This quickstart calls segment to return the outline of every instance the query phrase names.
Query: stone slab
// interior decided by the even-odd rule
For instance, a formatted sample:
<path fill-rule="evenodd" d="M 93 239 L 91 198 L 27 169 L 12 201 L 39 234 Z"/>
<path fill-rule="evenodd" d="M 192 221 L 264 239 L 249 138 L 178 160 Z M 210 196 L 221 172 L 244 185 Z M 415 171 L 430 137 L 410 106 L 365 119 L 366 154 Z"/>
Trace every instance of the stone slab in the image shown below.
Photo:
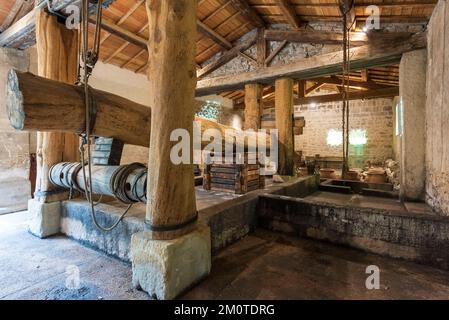
<path fill-rule="evenodd" d="M 142 289 L 150 295 L 160 300 L 174 299 L 180 294 L 209 275 L 211 267 L 211 253 L 210 228 L 205 225 L 199 225 L 197 230 L 174 240 L 151 240 L 147 232 L 142 232 L 133 234 L 131 242 L 132 278 L 134 287 Z"/>
<path fill-rule="evenodd" d="M 60 226 L 61 206 L 61 202 L 46 203 L 42 203 L 33 199 L 28 200 L 28 213 L 30 217 L 28 227 L 29 232 L 36 236 L 40 238 L 44 238 L 60 233 Z"/>

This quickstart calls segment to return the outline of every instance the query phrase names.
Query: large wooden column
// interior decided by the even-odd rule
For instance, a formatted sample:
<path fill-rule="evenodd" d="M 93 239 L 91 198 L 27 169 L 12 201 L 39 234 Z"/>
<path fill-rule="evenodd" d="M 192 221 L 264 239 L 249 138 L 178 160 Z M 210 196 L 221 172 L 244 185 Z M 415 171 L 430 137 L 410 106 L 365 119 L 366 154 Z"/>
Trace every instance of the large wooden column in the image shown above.
<path fill-rule="evenodd" d="M 171 148 L 178 142 L 170 142 L 170 135 L 174 129 L 186 129 L 192 136 L 194 115 L 194 102 L 196 82 L 196 68 L 194 59 L 196 48 L 196 28 L 197 0 L 167 0 L 161 1 L 147 0 L 146 4 L 149 21 L 149 57 L 150 105 L 152 111 L 148 187 L 148 197 L 146 223 L 152 239 L 171 239 L 190 232 L 195 228 L 195 222 L 178 229 L 161 231 L 161 228 L 174 229 L 169 226 L 179 226 L 193 220 L 197 214 L 195 197 L 193 165 L 187 164 L 174 165 L 170 159 Z"/>
<path fill-rule="evenodd" d="M 36 13 L 36 34 L 38 61 L 38 75 L 57 81 L 73 84 L 76 80 L 77 58 L 77 35 L 77 31 L 67 29 L 64 24 L 58 24 L 56 16 L 51 16 L 42 10 Z M 49 169 L 53 164 L 65 161 L 78 161 L 78 148 L 79 140 L 77 134 L 65 133 L 57 133 L 39 132 L 37 138 L 37 168 L 36 191 L 36 198 L 43 202 L 50 202 L 63 199 L 67 195 L 61 194 L 51 194 L 55 187 L 48 181 L 48 173 Z"/>
<path fill-rule="evenodd" d="M 294 153 L 293 118 L 293 80 L 288 78 L 277 79 L 275 85 L 275 110 L 276 128 L 278 129 L 279 149 L 279 155 L 278 174 L 283 175 L 293 175 L 293 171 L 294 161 L 293 157 Z"/>
<path fill-rule="evenodd" d="M 263 110 L 263 101 L 262 103 L 263 88 L 262 84 L 252 83 L 254 84 L 245 84 L 245 116 L 244 129 L 247 130 L 252 129 L 256 131 L 261 128 L 261 118 Z"/>

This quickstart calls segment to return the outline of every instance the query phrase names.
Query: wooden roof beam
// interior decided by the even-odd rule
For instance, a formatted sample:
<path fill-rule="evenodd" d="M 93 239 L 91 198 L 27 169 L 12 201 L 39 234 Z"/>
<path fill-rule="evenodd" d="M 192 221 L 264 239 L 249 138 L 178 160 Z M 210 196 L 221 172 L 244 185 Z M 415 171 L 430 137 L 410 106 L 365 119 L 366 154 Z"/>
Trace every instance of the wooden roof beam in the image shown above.
<path fill-rule="evenodd" d="M 298 80 L 340 74 L 343 55 L 342 51 L 337 51 L 302 59 L 292 63 L 283 65 L 277 65 L 235 75 L 223 76 L 200 80 L 197 84 L 196 94 L 199 96 L 243 88 L 246 83 L 259 83 L 272 84 L 277 78 L 284 77 L 290 77 Z M 351 70 L 358 70 L 365 68 L 395 64 L 399 62 L 403 53 L 424 48 L 427 46 L 426 32 L 422 32 L 414 35 L 408 39 L 391 41 L 391 40 L 377 42 L 375 46 L 368 45 L 352 48 L 350 53 L 351 57 Z"/>
<path fill-rule="evenodd" d="M 250 6 L 246 0 L 229 0 L 236 9 L 241 12 L 241 14 L 257 28 L 261 28 L 265 27 L 265 23 L 264 21 L 256 10 Z"/>
<path fill-rule="evenodd" d="M 290 25 L 293 29 L 299 29 L 301 25 L 301 21 L 295 10 L 295 7 L 291 4 L 290 0 L 275 0 L 276 5 L 280 8 L 285 18 Z"/>
<path fill-rule="evenodd" d="M 288 30 L 266 29 L 265 32 L 265 39 L 269 41 L 285 41 L 299 43 L 308 43 L 331 44 L 341 44 L 343 40 L 343 34 L 334 32 L 315 30 Z M 385 41 L 389 39 L 393 40 L 394 39 L 407 38 L 413 35 L 412 33 L 404 32 L 372 32 L 368 33 L 360 32 L 350 32 L 351 45 L 364 45 L 371 41 Z"/>
<path fill-rule="evenodd" d="M 197 20 L 197 23 L 198 31 L 218 44 L 222 47 L 229 50 L 233 47 L 232 43 L 231 43 L 226 39 L 215 31 L 199 20 Z"/>
<path fill-rule="evenodd" d="M 257 38 L 257 34 L 252 34 L 249 38 L 225 52 L 215 61 L 198 70 L 197 74 L 198 78 L 204 77 L 206 75 L 216 70 L 239 55 L 250 47 L 256 42 Z"/>
<path fill-rule="evenodd" d="M 351 29 L 355 29 L 356 25 L 355 23 L 356 19 L 354 0 L 339 0 L 339 8 L 342 15 L 346 15 L 346 26 L 348 30 Z"/>
<path fill-rule="evenodd" d="M 349 84 L 350 87 L 354 87 L 368 89 L 381 89 L 386 87 L 383 85 L 378 84 L 372 81 L 363 81 L 349 80 L 348 84 Z M 342 86 L 342 79 L 336 76 L 333 76 L 329 77 L 323 77 L 311 79 L 309 80 L 327 84 L 334 84 L 338 86 Z"/>
<path fill-rule="evenodd" d="M 364 91 L 348 92 L 348 100 L 372 99 L 377 98 L 389 98 L 394 97 L 399 95 L 399 87 L 388 87 L 386 88 Z M 338 101 L 342 101 L 342 96 L 339 92 L 338 94 L 333 94 L 313 96 L 297 99 L 294 100 L 295 105 L 302 105 L 314 103 L 326 103 Z"/>

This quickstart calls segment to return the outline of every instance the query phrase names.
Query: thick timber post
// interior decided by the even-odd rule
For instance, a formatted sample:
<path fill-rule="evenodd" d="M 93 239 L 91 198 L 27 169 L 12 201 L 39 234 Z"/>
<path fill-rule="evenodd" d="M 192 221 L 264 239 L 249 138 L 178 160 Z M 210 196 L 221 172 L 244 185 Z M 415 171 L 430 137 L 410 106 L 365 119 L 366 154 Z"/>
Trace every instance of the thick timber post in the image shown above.
<path fill-rule="evenodd" d="M 251 129 L 256 131 L 261 128 L 261 118 L 263 110 L 262 99 L 263 92 L 263 88 L 262 84 L 252 83 L 245 85 L 245 116 L 244 129 L 249 130 Z"/>
<path fill-rule="evenodd" d="M 160 299 L 173 299 L 184 290 L 207 275 L 210 271 L 211 258 L 210 245 L 210 229 L 206 226 L 198 226 L 194 184 L 194 175 L 193 164 L 175 164 L 170 160 L 171 148 L 179 142 L 170 141 L 171 135 L 177 129 L 186 130 L 192 137 L 194 115 L 196 76 L 195 55 L 197 0 L 167 0 L 161 1 L 147 0 L 146 4 L 149 22 L 149 63 L 148 74 L 150 81 L 150 105 L 152 112 L 149 162 L 151 166 L 148 178 L 147 195 L 146 231 L 133 235 L 131 249 L 133 268 L 133 285 L 139 287 Z"/>
<path fill-rule="evenodd" d="M 64 161 L 78 161 L 78 138 L 75 134 L 54 132 L 38 132 L 37 137 L 37 171 L 35 197 L 29 204 L 29 210 L 32 216 L 29 226 L 30 231 L 37 236 L 46 237 L 59 232 L 60 201 L 67 198 L 68 192 L 58 192 L 48 179 L 49 170 L 52 165 Z M 77 32 L 66 28 L 64 24 L 59 24 L 56 17 L 50 15 L 44 11 L 38 11 L 36 15 L 36 34 L 38 62 L 38 75 L 53 80 L 73 84 L 76 79 L 77 57 Z"/>
<path fill-rule="evenodd" d="M 276 128 L 278 129 L 279 149 L 279 154 L 278 175 L 293 175 L 293 170 L 294 162 L 293 158 L 294 154 L 293 115 L 293 80 L 288 78 L 277 79 L 275 83 L 275 110 Z"/>

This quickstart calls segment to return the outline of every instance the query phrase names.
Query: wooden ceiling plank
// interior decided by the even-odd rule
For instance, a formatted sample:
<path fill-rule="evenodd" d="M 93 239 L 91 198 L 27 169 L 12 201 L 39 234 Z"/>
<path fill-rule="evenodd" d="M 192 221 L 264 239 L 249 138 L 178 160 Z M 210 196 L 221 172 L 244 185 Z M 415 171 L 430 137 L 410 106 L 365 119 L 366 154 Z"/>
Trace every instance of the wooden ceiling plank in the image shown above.
<path fill-rule="evenodd" d="M 135 2 L 133 6 L 116 22 L 116 25 L 119 26 L 125 22 L 141 5 L 146 1 L 144 0 L 137 0 L 139 1 Z M 111 35 L 111 33 L 107 33 L 100 41 L 100 45 L 104 43 Z"/>
<path fill-rule="evenodd" d="M 105 64 L 106 63 L 109 63 L 113 58 L 119 54 L 132 43 L 125 41 L 120 47 L 111 54 L 108 58 L 104 59 Z M 137 32 L 137 36 L 148 28 L 148 22 Z"/>
<path fill-rule="evenodd" d="M 229 50 L 233 47 L 231 42 L 230 42 L 224 37 L 219 34 L 204 23 L 197 19 L 197 23 L 198 31 L 218 44 L 222 47 Z"/>
<path fill-rule="evenodd" d="M 18 14 L 25 2 L 25 0 L 16 0 L 13 6 L 9 12 L 5 19 L 0 27 L 0 32 L 2 32 L 12 25 L 14 21 L 15 21 Z"/>
<path fill-rule="evenodd" d="M 293 5 L 291 4 L 290 0 L 275 0 L 275 2 L 280 9 L 285 17 L 286 20 L 293 29 L 299 29 L 301 25 L 301 21 L 298 16 Z"/>
<path fill-rule="evenodd" d="M 262 28 L 265 27 L 265 22 L 256 10 L 250 6 L 246 0 L 229 0 L 232 4 L 238 11 L 242 13 L 243 16 L 254 26 L 258 28 Z"/>
<path fill-rule="evenodd" d="M 145 49 L 141 49 L 141 50 L 128 60 L 123 64 L 119 67 L 122 68 L 124 68 L 130 64 L 130 63 L 134 61 L 144 53 L 148 50 Z"/>

